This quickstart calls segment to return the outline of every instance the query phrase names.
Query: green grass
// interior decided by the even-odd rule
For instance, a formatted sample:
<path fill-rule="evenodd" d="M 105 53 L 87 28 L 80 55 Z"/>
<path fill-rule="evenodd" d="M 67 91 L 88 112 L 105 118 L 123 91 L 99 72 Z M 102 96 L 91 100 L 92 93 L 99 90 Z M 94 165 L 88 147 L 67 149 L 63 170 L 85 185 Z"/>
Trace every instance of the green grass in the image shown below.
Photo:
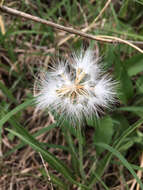
<path fill-rule="evenodd" d="M 39 153 L 41 153 L 49 172 L 51 182 L 56 190 L 91 190 L 96 188 L 101 189 L 111 189 L 124 184 L 124 189 L 130 189 L 131 185 L 126 183 L 134 178 L 143 190 L 142 178 L 141 180 L 136 173 L 143 170 L 140 166 L 142 161 L 143 139 L 143 84 L 143 55 L 132 48 L 124 44 L 116 44 L 102 43 L 87 39 L 79 38 L 75 41 L 71 38 L 59 47 L 58 43 L 70 34 L 56 30 L 44 25 L 10 15 L 3 14 L 6 31 L 5 35 L 0 34 L 0 110 L 0 151 L 1 155 L 0 165 L 2 168 L 0 172 L 0 176 L 8 176 L 0 183 L 0 189 L 9 189 L 11 180 L 14 179 L 13 184 L 13 189 L 16 185 L 21 189 L 25 188 L 30 189 L 42 189 L 50 187 L 48 177 L 40 158 Z M 103 57 L 104 66 L 113 76 L 119 83 L 117 104 L 107 111 L 99 118 L 94 117 L 84 122 L 84 125 L 79 130 L 70 125 L 68 121 L 64 121 L 61 126 L 59 122 L 53 123 L 49 115 L 48 111 L 42 112 L 35 112 L 35 106 L 33 103 L 33 88 L 35 77 L 40 70 L 47 70 L 48 66 L 52 59 L 58 55 L 61 57 L 67 56 L 73 49 L 77 49 L 90 46 Z M 12 5 L 9 0 L 4 2 L 5 5 L 54 22 L 81 30 L 91 23 L 100 12 L 107 1 L 69 0 L 54 1 L 38 0 L 22 1 L 20 2 L 15 0 Z M 143 14 L 143 2 L 140 0 L 135 1 L 131 0 L 114 1 L 113 0 L 94 26 L 88 33 L 97 34 L 111 35 L 130 40 L 138 41 L 142 44 L 138 45 L 141 49 L 143 45 L 143 26 L 142 22 Z M 19 183 L 17 182 L 25 176 L 25 183 Z M 33 186 L 30 187 L 29 180 Z M 23 163 L 22 168 L 19 167 Z"/>

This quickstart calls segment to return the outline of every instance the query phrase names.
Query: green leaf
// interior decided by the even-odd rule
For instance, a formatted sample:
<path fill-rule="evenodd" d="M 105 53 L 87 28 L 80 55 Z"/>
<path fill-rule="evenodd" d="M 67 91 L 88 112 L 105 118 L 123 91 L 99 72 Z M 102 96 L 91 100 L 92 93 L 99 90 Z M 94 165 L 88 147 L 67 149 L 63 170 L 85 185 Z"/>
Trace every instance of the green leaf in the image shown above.
<path fill-rule="evenodd" d="M 67 130 L 67 126 L 63 126 L 62 128 L 64 135 L 65 138 L 68 144 L 68 148 L 71 154 L 71 160 L 73 167 L 74 170 L 76 174 L 79 174 L 79 159 L 78 155 L 77 151 L 78 153 L 77 149 L 74 144 L 74 141 L 71 130 L 70 129 L 69 127 Z"/>
<path fill-rule="evenodd" d="M 142 76 L 138 78 L 136 82 L 136 85 L 139 92 L 140 93 L 142 94 L 143 92 L 143 76 Z"/>
<path fill-rule="evenodd" d="M 121 7 L 119 13 L 119 17 L 125 19 L 128 13 L 128 8 L 129 0 L 123 0 L 122 5 L 121 3 Z"/>
<path fill-rule="evenodd" d="M 59 188 L 62 190 L 68 190 L 68 188 L 67 184 L 66 184 L 60 179 L 55 175 L 51 173 L 48 171 L 50 177 L 50 181 L 54 184 Z M 45 177 L 48 178 L 47 174 L 44 168 L 43 168 L 41 169 L 40 170 L 41 174 Z M 49 182 L 48 180 L 47 183 Z"/>
<path fill-rule="evenodd" d="M 98 122 L 98 120 L 96 116 L 93 116 L 87 119 L 86 120 L 87 125 L 89 126 L 96 127 L 96 126 Z"/>
<path fill-rule="evenodd" d="M 20 111 L 24 109 L 28 106 L 33 102 L 33 100 L 29 100 L 21 104 L 8 113 L 4 116 L 3 117 L 0 121 L 0 145 L 1 143 L 2 136 L 1 138 L 2 131 L 2 128 L 5 122 L 6 122 L 14 115 Z"/>
<path fill-rule="evenodd" d="M 17 101 L 9 89 L 1 82 L 0 83 L 0 87 L 5 95 L 7 96 L 9 100 L 15 103 L 17 103 Z"/>
<path fill-rule="evenodd" d="M 47 132 L 56 127 L 58 126 L 56 125 L 58 124 L 54 123 L 52 124 L 47 127 L 45 127 L 41 129 L 32 135 L 34 137 L 36 137 L 42 134 Z M 4 157 L 7 157 L 8 156 L 17 150 L 23 147 L 24 145 L 25 147 L 25 143 L 23 142 L 17 145 L 13 148 L 8 151 L 4 154 Z M 17 123 L 20 125 L 17 121 L 15 123 L 15 119 L 14 121 L 11 117 L 8 122 L 13 126 L 17 125 Z"/>
<path fill-rule="evenodd" d="M 95 174 L 95 178 L 97 178 L 97 180 L 101 183 L 104 188 L 104 190 L 110 190 L 106 185 L 102 179 L 95 173 L 94 176 Z"/>
<path fill-rule="evenodd" d="M 115 130 L 118 136 L 120 136 L 128 127 L 129 129 L 129 125 L 130 126 L 128 121 L 124 115 L 120 113 L 116 112 L 112 117 L 114 120 L 115 121 L 117 122 L 114 122 Z"/>
<path fill-rule="evenodd" d="M 33 99 L 29 99 L 31 100 L 28 100 L 18 106 L 5 115 L 0 121 L 0 129 L 2 127 L 4 123 L 8 121 L 11 117 L 20 111 L 24 109 L 28 106 L 32 104 L 33 103 Z"/>
<path fill-rule="evenodd" d="M 133 76 L 143 71 L 143 54 L 138 54 L 129 59 L 124 62 L 124 64 L 127 70 L 129 76 Z"/>
<path fill-rule="evenodd" d="M 122 135 L 118 138 L 116 140 L 114 143 L 115 148 L 119 148 L 121 144 L 122 143 L 123 143 L 125 138 L 127 137 L 139 127 L 140 127 L 140 126 L 143 122 L 143 118 L 140 119 L 129 127 L 124 131 L 123 131 Z"/>
<path fill-rule="evenodd" d="M 95 130 L 94 141 L 95 144 L 99 142 L 103 142 L 109 144 L 110 144 L 114 130 L 113 129 L 113 122 L 111 117 L 110 116 L 106 116 L 100 120 L 99 121 L 97 126 Z M 98 154 L 101 154 L 104 150 L 104 149 L 97 147 L 96 146 L 96 150 Z"/>
<path fill-rule="evenodd" d="M 120 99 L 124 102 L 123 103 L 127 104 L 130 99 L 134 96 L 133 89 L 132 81 L 131 80 L 124 65 L 123 64 L 120 60 L 118 56 L 117 57 L 115 64 L 115 73 L 117 77 L 120 81 L 120 90 L 119 95 Z"/>
<path fill-rule="evenodd" d="M 122 92 L 120 93 L 122 93 L 120 97 L 122 97 L 122 100 L 125 102 L 123 103 L 127 103 L 128 102 L 130 98 L 132 98 L 134 94 L 133 93 L 133 87 L 132 82 L 128 75 L 128 74 L 125 69 L 125 68 L 122 67 L 122 69 L 120 77 Z"/>
<path fill-rule="evenodd" d="M 124 111 L 133 112 L 135 114 L 140 117 L 142 117 L 143 111 L 143 106 L 128 106 L 126 107 L 122 107 L 117 110 Z"/>
<path fill-rule="evenodd" d="M 134 142 L 133 137 L 129 138 L 126 138 L 126 142 L 125 140 L 120 146 L 119 151 L 122 152 L 128 150 L 132 145 L 133 147 Z"/>
<path fill-rule="evenodd" d="M 136 112 L 143 112 L 143 106 L 138 107 L 140 106 L 126 106 L 128 107 L 122 107 L 117 109 L 123 111 Z"/>
<path fill-rule="evenodd" d="M 69 148 L 66 146 L 59 145 L 46 143 L 41 143 L 39 144 L 43 146 L 41 147 L 48 148 L 61 149 L 61 150 L 68 151 L 69 153 Z"/>
<path fill-rule="evenodd" d="M 40 135 L 49 131 L 52 130 L 52 129 L 57 127 L 57 123 L 53 123 L 51 124 L 47 126 L 49 127 L 44 127 L 35 133 L 34 132 L 33 137 L 35 137 L 40 136 Z"/>

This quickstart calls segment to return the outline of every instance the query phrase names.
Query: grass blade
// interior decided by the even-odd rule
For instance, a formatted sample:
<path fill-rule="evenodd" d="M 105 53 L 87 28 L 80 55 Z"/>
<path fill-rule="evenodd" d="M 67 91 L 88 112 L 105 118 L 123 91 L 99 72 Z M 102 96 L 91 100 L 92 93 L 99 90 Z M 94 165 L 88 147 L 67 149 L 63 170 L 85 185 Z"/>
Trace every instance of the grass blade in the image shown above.
<path fill-rule="evenodd" d="M 104 148 L 109 151 L 119 159 L 123 164 L 130 172 L 134 177 L 139 184 L 141 189 L 143 190 L 143 185 L 141 181 L 138 177 L 133 169 L 127 160 L 122 156 L 120 152 L 119 152 L 114 148 L 109 145 L 108 145 L 104 143 L 96 143 L 96 145 L 101 147 Z"/>
<path fill-rule="evenodd" d="M 122 135 L 115 141 L 113 145 L 114 149 L 118 150 L 119 149 L 121 144 L 127 136 L 128 136 L 137 128 L 143 123 L 143 118 L 140 119 L 124 131 Z M 99 177 L 102 176 L 106 168 L 106 167 L 109 163 L 113 155 L 114 154 L 108 153 L 105 158 L 104 158 L 100 161 L 98 166 L 97 167 L 96 172 Z M 96 183 L 97 180 L 95 178 L 93 174 L 90 178 L 89 183 L 90 184 L 94 185 L 92 184 Z"/>
<path fill-rule="evenodd" d="M 51 167 L 55 169 L 62 174 L 63 174 L 66 179 L 73 184 L 76 184 L 78 186 L 86 188 L 84 189 L 88 189 L 87 187 L 83 185 L 78 183 L 74 178 L 71 170 L 65 166 L 63 162 L 62 162 L 53 155 L 44 149 L 43 148 L 39 142 L 31 135 L 28 133 L 26 129 L 21 126 L 17 125 L 14 126 L 15 130 L 7 129 L 7 131 L 11 132 L 13 134 L 18 137 L 27 144 L 32 147 L 35 151 L 40 152 L 45 160 L 46 161 L 48 162 Z"/>
<path fill-rule="evenodd" d="M 46 161 L 48 162 L 51 167 L 55 169 L 69 179 L 69 181 L 73 182 L 74 181 L 72 177 L 72 172 L 67 169 L 64 165 L 64 164 L 60 162 L 57 158 L 47 151 L 43 149 L 43 148 L 38 141 L 33 138 L 32 135 L 28 134 L 28 132 L 22 127 L 15 126 L 15 127 L 17 131 L 12 130 L 10 129 L 6 129 L 10 132 L 21 139 L 23 141 L 30 146 L 35 150 L 40 152 L 43 156 Z"/>
<path fill-rule="evenodd" d="M 18 106 L 5 115 L 0 121 L 0 129 L 2 127 L 4 123 L 8 121 L 11 117 L 20 111 L 24 109 L 28 106 L 32 104 L 33 100 L 34 99 L 29 99 L 31 100 L 28 100 Z"/>

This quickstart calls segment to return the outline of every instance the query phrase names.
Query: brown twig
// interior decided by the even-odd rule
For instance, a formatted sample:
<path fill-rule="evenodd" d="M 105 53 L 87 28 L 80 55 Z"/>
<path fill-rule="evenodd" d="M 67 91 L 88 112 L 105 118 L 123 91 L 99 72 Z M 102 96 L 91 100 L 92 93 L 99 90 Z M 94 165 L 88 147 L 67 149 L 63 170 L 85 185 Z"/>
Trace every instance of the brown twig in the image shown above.
<path fill-rule="evenodd" d="M 48 21 L 44 19 L 42 19 L 40 18 L 26 13 L 16 10 L 15 9 L 4 6 L 1 6 L 0 9 L 2 11 L 13 15 L 22 17 L 29 20 L 33 20 L 33 21 L 47 25 L 60 30 L 65 31 L 69 33 L 70 33 L 82 36 L 83 37 L 99 41 L 107 42 L 111 42 L 112 44 L 113 40 L 103 40 L 93 35 L 85 33 L 75 29 L 68 27 L 63 26 L 50 21 Z"/>
<path fill-rule="evenodd" d="M 5 6 L 0 6 L 0 10 L 2 11 L 13 15 L 22 17 L 29 20 L 33 20 L 33 21 L 47 25 L 53 27 L 53 28 L 61 30 L 69 33 L 79 35 L 79 36 L 94 40 L 104 42 L 113 43 L 117 42 L 126 44 L 134 48 L 140 52 L 141 53 L 143 53 L 143 50 L 138 47 L 132 43 L 126 40 L 121 39 L 121 38 L 110 36 L 98 35 L 94 35 L 88 34 L 79 30 L 77 30 L 73 28 L 63 26 L 50 21 L 45 20 L 35 16 L 19 11 Z"/>

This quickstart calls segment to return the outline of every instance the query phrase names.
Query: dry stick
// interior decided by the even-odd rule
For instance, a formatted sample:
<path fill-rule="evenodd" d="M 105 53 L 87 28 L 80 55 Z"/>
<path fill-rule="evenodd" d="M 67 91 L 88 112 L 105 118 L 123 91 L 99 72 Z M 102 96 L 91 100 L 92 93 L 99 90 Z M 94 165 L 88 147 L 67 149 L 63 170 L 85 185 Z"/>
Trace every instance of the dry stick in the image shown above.
<path fill-rule="evenodd" d="M 7 6 L 0 6 L 0 10 L 4 12 L 6 12 L 12 14 L 16 16 L 19 16 L 29 20 L 33 20 L 33 21 L 47 25 L 60 30 L 68 32 L 72 34 L 74 34 L 90 39 L 103 42 L 107 42 L 111 43 L 118 42 L 126 44 L 134 48 L 140 52 L 143 53 L 143 50 L 133 44 L 128 41 L 121 39 L 117 37 L 108 36 L 98 35 L 95 36 L 95 35 L 88 34 L 83 32 L 79 30 L 74 29 L 69 27 L 67 27 L 54 23 L 50 21 L 45 20 L 38 17 L 34 16 L 31 15 L 14 9 L 6 7 Z"/>
<path fill-rule="evenodd" d="M 69 33 L 76 34 L 81 36 L 87 38 L 99 41 L 114 43 L 113 42 L 112 40 L 104 40 L 103 38 L 103 40 L 93 35 L 87 34 L 78 30 L 68 27 L 63 26 L 50 21 L 48 21 L 44 19 L 38 18 L 40 17 L 33 16 L 29 14 L 13 9 L 5 6 L 1 6 L 0 9 L 1 11 L 6 12 L 12 14 L 16 16 L 18 16 L 22 17 L 26 19 L 33 20 L 33 21 L 47 25 L 60 30 L 65 31 Z"/>

